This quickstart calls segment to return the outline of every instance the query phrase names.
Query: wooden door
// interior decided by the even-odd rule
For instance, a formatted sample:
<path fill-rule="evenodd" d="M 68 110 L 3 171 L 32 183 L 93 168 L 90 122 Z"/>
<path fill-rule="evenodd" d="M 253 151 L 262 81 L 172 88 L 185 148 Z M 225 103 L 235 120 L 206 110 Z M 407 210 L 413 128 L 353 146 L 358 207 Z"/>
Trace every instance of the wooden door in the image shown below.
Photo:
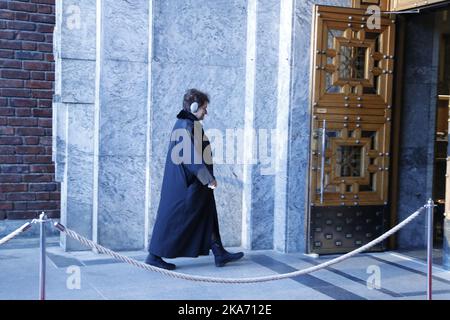
<path fill-rule="evenodd" d="M 313 29 L 311 118 L 312 128 L 311 137 L 309 211 L 309 251 L 317 253 L 336 253 L 347 252 L 372 240 L 385 231 L 388 221 L 388 199 L 390 152 L 390 144 L 394 50 L 395 21 L 386 16 L 381 17 L 380 28 L 369 29 L 373 26 L 366 23 L 369 18 L 364 9 L 345 8 L 325 6 L 315 6 Z M 384 244 L 375 247 L 376 250 L 383 250 Z"/>

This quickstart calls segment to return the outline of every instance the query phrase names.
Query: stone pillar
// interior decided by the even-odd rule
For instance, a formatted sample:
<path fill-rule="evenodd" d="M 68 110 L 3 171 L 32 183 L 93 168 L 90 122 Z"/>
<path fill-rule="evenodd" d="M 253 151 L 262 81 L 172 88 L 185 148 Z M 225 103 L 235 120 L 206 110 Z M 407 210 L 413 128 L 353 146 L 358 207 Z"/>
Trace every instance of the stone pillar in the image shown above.
<path fill-rule="evenodd" d="M 434 24 L 435 18 L 434 14 L 427 13 L 419 16 L 408 16 L 406 20 L 405 37 L 405 57 L 398 57 L 404 59 L 403 96 L 401 127 L 400 135 L 401 141 L 399 156 L 398 195 L 398 222 L 403 220 L 425 204 L 429 198 L 433 197 L 432 190 L 433 181 L 436 114 L 438 69 L 435 49 L 433 43 L 435 31 Z M 427 242 L 427 224 L 426 215 L 421 215 L 398 232 L 398 249 L 425 249 Z"/>
<path fill-rule="evenodd" d="M 92 192 L 93 170 L 93 135 L 95 91 L 95 32 L 96 0 L 65 0 L 56 2 L 55 52 L 56 68 L 56 79 L 54 103 L 54 139 L 56 170 L 56 179 L 61 182 L 61 222 L 88 238 L 92 238 L 92 220 L 93 198 Z M 61 244 L 65 250 L 82 250 L 87 249 L 78 243 L 62 235 Z"/>
<path fill-rule="evenodd" d="M 119 1 L 115 0 L 100 0 L 98 4 L 97 22 L 100 33 L 97 40 L 97 81 L 95 125 L 95 136 L 94 215 L 94 240 L 111 249 L 125 250 L 142 249 L 145 245 L 145 224 L 146 179 L 148 132 L 148 116 L 150 111 L 149 96 L 149 61 L 148 56 L 150 37 L 151 1 L 142 0 Z"/>
<path fill-rule="evenodd" d="M 246 86 L 245 125 L 247 141 L 245 150 L 249 161 L 252 157 L 257 160 L 252 164 L 244 165 L 243 216 L 244 221 L 243 228 L 243 246 L 249 249 L 273 249 L 274 205 L 274 194 L 275 164 L 273 160 L 276 152 L 272 145 L 276 141 L 273 135 L 276 125 L 277 103 L 277 78 L 278 58 L 279 16 L 280 6 L 278 0 L 249 0 L 247 7 L 247 33 Z"/>

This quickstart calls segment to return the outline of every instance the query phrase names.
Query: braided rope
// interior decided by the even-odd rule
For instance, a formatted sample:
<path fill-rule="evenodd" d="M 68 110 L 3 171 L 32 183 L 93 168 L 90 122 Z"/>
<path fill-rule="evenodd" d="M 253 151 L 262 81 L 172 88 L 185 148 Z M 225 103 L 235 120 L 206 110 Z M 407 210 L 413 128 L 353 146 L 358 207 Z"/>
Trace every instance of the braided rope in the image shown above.
<path fill-rule="evenodd" d="M 6 243 L 14 238 L 20 234 L 28 230 L 32 225 L 30 222 L 28 222 L 16 230 L 11 233 L 0 240 L 0 245 L 2 245 Z"/>
<path fill-rule="evenodd" d="M 422 207 L 396 226 L 389 230 L 389 231 L 363 246 L 353 251 L 318 265 L 288 273 L 257 277 L 247 278 L 223 278 L 192 275 L 185 274 L 167 270 L 152 266 L 123 255 L 101 246 L 58 223 L 54 224 L 55 228 L 86 246 L 96 250 L 100 253 L 106 254 L 118 260 L 145 270 L 157 272 L 170 277 L 193 281 L 230 284 L 245 283 L 253 283 L 273 281 L 290 278 L 314 272 L 332 265 L 336 264 L 357 254 L 362 252 L 383 241 L 390 236 L 395 233 L 416 218 L 425 209 Z"/>

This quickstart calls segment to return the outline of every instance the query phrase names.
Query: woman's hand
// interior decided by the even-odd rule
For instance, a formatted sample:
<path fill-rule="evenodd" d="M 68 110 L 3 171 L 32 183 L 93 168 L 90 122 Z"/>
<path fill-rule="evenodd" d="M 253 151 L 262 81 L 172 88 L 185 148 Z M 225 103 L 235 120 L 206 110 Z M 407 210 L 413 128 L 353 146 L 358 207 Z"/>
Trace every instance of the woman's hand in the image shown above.
<path fill-rule="evenodd" d="M 217 188 L 218 185 L 216 180 L 215 179 L 207 186 L 211 189 L 213 189 Z"/>

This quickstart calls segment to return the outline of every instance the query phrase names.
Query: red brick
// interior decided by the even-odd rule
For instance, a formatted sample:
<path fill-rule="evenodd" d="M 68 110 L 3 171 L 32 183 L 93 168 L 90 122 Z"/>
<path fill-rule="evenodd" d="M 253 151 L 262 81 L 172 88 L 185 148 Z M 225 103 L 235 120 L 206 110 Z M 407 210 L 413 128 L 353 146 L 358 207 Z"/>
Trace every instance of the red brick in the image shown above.
<path fill-rule="evenodd" d="M 49 81 L 55 81 L 55 73 L 53 72 L 47 72 L 46 75 L 46 80 Z"/>
<path fill-rule="evenodd" d="M 16 210 L 26 210 L 27 208 L 27 203 L 25 202 L 19 202 L 15 201 L 17 202 L 13 202 L 13 209 Z"/>
<path fill-rule="evenodd" d="M 49 100 L 43 99 L 39 99 L 38 106 L 40 108 L 52 108 L 52 100 L 48 99 Z"/>
<path fill-rule="evenodd" d="M 37 126 L 38 120 L 37 118 L 9 118 L 8 121 L 8 125 L 15 126 L 28 127 L 32 127 Z"/>
<path fill-rule="evenodd" d="M 8 2 L 8 8 L 9 10 L 18 11 L 33 12 L 37 12 L 37 6 L 36 4 L 20 2 L 19 2 L 12 1 Z"/>
<path fill-rule="evenodd" d="M 23 163 L 28 164 L 35 164 L 36 162 L 36 156 L 34 155 L 27 155 L 23 156 Z"/>
<path fill-rule="evenodd" d="M 53 33 L 54 29 L 54 27 L 53 25 L 43 24 L 39 24 L 36 31 L 42 33 Z"/>
<path fill-rule="evenodd" d="M 31 72 L 31 79 L 36 80 L 46 80 L 46 73 L 44 72 L 40 72 L 41 71 L 37 72 Z"/>
<path fill-rule="evenodd" d="M 23 163 L 23 157 L 19 156 L 0 156 L 0 164 L 18 164 Z"/>
<path fill-rule="evenodd" d="M 32 155 L 41 154 L 45 154 L 45 147 L 39 146 L 18 146 L 16 149 L 16 153 L 19 154 L 34 154 Z"/>
<path fill-rule="evenodd" d="M 53 91 L 41 90 L 33 90 L 32 93 L 32 97 L 34 98 L 45 99 L 49 99 L 53 97 Z"/>
<path fill-rule="evenodd" d="M 35 162 L 38 163 L 42 163 L 46 164 L 48 163 L 52 163 L 52 157 L 47 155 L 36 155 L 36 157 Z"/>
<path fill-rule="evenodd" d="M 33 42 L 24 42 L 26 41 L 22 42 L 22 50 L 35 51 L 37 50 L 37 43 Z M 16 55 L 16 58 L 19 59 L 20 59 L 20 57 Z"/>
<path fill-rule="evenodd" d="M 24 86 L 24 82 L 23 80 L 7 79 L 0 79 L 0 88 L 23 88 Z"/>
<path fill-rule="evenodd" d="M 9 30 L 0 30 L 0 39 L 6 39 L 11 40 L 15 39 L 17 33 L 13 31 Z"/>
<path fill-rule="evenodd" d="M 31 0 L 32 3 L 43 4 L 53 5 L 53 6 L 55 5 L 55 1 L 57 0 Z"/>
<path fill-rule="evenodd" d="M 40 127 L 47 128 L 51 128 L 52 126 L 52 119 L 44 118 L 39 118 L 38 121 L 38 126 Z"/>
<path fill-rule="evenodd" d="M 7 200 L 12 201 L 32 201 L 36 200 L 36 198 L 35 194 L 31 193 L 11 193 L 7 195 Z"/>
<path fill-rule="evenodd" d="M 53 219 L 59 218 L 60 216 L 60 210 L 49 210 L 45 210 L 45 212 L 48 218 Z M 56 205 L 58 209 L 60 208 L 59 202 L 57 202 Z"/>
<path fill-rule="evenodd" d="M 27 165 L 2 165 L 1 170 L 2 173 L 29 173 L 29 166 Z"/>
<path fill-rule="evenodd" d="M 54 192 L 53 193 L 49 193 L 50 199 L 51 200 L 59 200 L 61 199 L 60 194 L 61 193 Z"/>
<path fill-rule="evenodd" d="M 14 116 L 15 112 L 14 108 L 0 108 L 0 116 Z"/>
<path fill-rule="evenodd" d="M 36 29 L 36 23 L 17 21 L 10 21 L 7 23 L 7 27 L 10 29 L 17 30 L 23 31 L 21 30 L 28 31 L 35 31 Z M 21 39 L 19 38 L 17 37 L 17 39 Z"/>
<path fill-rule="evenodd" d="M 0 145 L 21 145 L 22 143 L 22 139 L 19 137 L 0 137 Z"/>
<path fill-rule="evenodd" d="M 0 192 L 26 192 L 27 190 L 28 185 L 26 184 L 0 184 Z"/>
<path fill-rule="evenodd" d="M 11 99 L 11 106 L 14 107 L 36 107 L 38 103 L 39 102 L 35 99 L 13 99 L 15 98 Z"/>
<path fill-rule="evenodd" d="M 50 200 L 50 194 L 48 193 L 36 193 L 35 196 L 36 196 L 36 200 Z"/>
<path fill-rule="evenodd" d="M 41 137 L 39 140 L 39 144 L 41 145 L 48 146 L 52 146 L 52 137 L 48 136 L 44 137 Z M 51 151 L 51 148 L 50 149 Z"/>
<path fill-rule="evenodd" d="M 18 117 L 27 117 L 31 116 L 31 109 L 29 108 L 15 108 L 15 115 Z"/>
<path fill-rule="evenodd" d="M 27 209 L 36 210 L 44 210 L 49 209 L 49 210 L 53 209 L 57 209 L 57 206 L 55 202 L 45 201 L 36 201 L 34 202 L 29 202 L 27 205 Z"/>
<path fill-rule="evenodd" d="M 50 109 L 32 109 L 33 116 L 38 117 L 47 118 L 51 118 L 52 116 L 52 110 Z"/>
<path fill-rule="evenodd" d="M 41 182 L 52 182 L 52 175 L 48 174 L 31 174 L 29 175 L 24 175 L 23 178 L 24 182 L 36 183 Z"/>
<path fill-rule="evenodd" d="M 40 13 L 44 13 L 49 14 L 53 13 L 54 9 L 54 6 L 48 5 L 38 5 L 38 12 Z"/>
<path fill-rule="evenodd" d="M 0 203 L 0 210 L 12 210 L 13 208 L 13 204 L 11 203 Z"/>
<path fill-rule="evenodd" d="M 30 184 L 29 187 L 29 191 L 32 192 L 53 192 L 57 190 L 57 184 L 55 183 L 41 183 L 39 184 Z"/>
<path fill-rule="evenodd" d="M 14 20 L 15 16 L 14 12 L 8 11 L 0 11 L 0 19 Z"/>
<path fill-rule="evenodd" d="M 2 70 L 1 72 L 1 76 L 2 78 L 15 79 L 23 79 L 27 80 L 30 79 L 30 72 L 21 70 Z"/>
<path fill-rule="evenodd" d="M 16 20 L 29 21 L 30 18 L 30 14 L 25 12 L 16 12 L 15 14 L 15 18 Z"/>
<path fill-rule="evenodd" d="M 25 86 L 26 88 L 37 89 L 52 89 L 52 82 L 47 81 L 43 81 L 31 80 L 32 81 L 27 81 L 25 82 Z"/>
<path fill-rule="evenodd" d="M 34 219 L 38 217 L 38 213 L 37 212 L 23 211 L 7 211 L 7 219 L 12 220 L 27 220 Z"/>
<path fill-rule="evenodd" d="M 30 172 L 33 173 L 54 173 L 54 165 L 50 164 L 46 165 L 31 165 Z"/>
<path fill-rule="evenodd" d="M 14 135 L 14 128 L 10 127 L 0 127 L 0 135 Z"/>
<path fill-rule="evenodd" d="M 31 90 L 27 89 L 3 89 L 2 88 L 1 93 L 4 97 L 23 97 L 27 98 L 31 97 Z"/>
<path fill-rule="evenodd" d="M 0 194 L 0 219 L 27 219 L 34 218 L 43 210 L 50 216 L 56 218 L 60 216 L 60 184 L 54 181 L 54 165 L 52 161 L 52 102 L 54 90 L 55 73 L 53 51 L 53 34 L 55 18 L 54 10 L 55 0 L 0 0 L 0 51 Z M 28 185 L 20 181 L 29 181 Z"/>
<path fill-rule="evenodd" d="M 53 45 L 48 43 L 39 43 L 38 47 L 38 51 L 45 52 L 53 52 Z"/>
<path fill-rule="evenodd" d="M 0 60 L 0 68 L 20 69 L 22 68 L 22 62 L 20 61 L 14 60 L 10 60 L 2 59 L 4 60 Z M 11 58 L 14 58 L 14 54 L 12 54 Z"/>
<path fill-rule="evenodd" d="M 39 137 L 34 137 L 35 136 L 31 137 L 25 137 L 24 140 L 24 144 L 27 145 L 36 145 L 40 144 L 39 141 Z"/>
<path fill-rule="evenodd" d="M 34 22 L 49 24 L 55 24 L 55 17 L 54 15 L 38 14 L 33 14 L 30 18 L 31 21 Z"/>
<path fill-rule="evenodd" d="M 16 58 L 20 60 L 43 60 L 44 58 L 44 57 L 43 53 L 31 51 L 17 51 L 16 54 Z"/>
<path fill-rule="evenodd" d="M 22 175 L 14 174 L 0 174 L 0 183 L 17 183 L 22 182 Z"/>
<path fill-rule="evenodd" d="M 15 146 L 0 146 L 0 154 L 5 155 L 11 155 L 15 154 Z M 2 169 L 3 172 L 3 168 L 1 168 L 0 169 Z"/>
<path fill-rule="evenodd" d="M 14 57 L 14 51 L 10 50 L 0 50 L 0 58 L 7 59 L 15 58 Z"/>
<path fill-rule="evenodd" d="M 28 32 L 22 31 L 17 35 L 16 39 L 19 40 L 34 41 L 41 42 L 45 42 L 46 39 L 44 35 L 40 33 L 34 32 Z"/>
<path fill-rule="evenodd" d="M 2 40 L 1 40 L 0 41 L 0 49 L 5 49 L 20 50 L 21 46 L 21 41 Z"/>

